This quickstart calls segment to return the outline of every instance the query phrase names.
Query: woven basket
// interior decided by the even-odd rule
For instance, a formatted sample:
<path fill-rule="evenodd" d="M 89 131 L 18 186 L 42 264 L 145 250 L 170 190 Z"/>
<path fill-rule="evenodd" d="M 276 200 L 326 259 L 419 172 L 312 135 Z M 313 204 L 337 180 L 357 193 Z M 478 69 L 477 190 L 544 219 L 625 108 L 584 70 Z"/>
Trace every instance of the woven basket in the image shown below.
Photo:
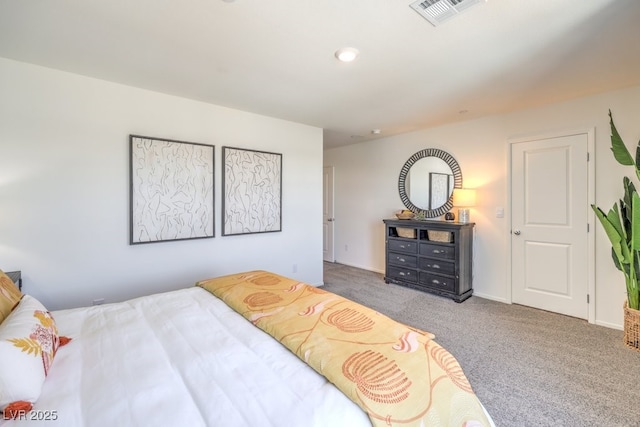
<path fill-rule="evenodd" d="M 397 227 L 396 230 L 399 237 L 414 239 L 416 238 L 416 230 L 412 228 L 405 228 Z"/>
<path fill-rule="evenodd" d="M 624 309 L 624 341 L 625 345 L 640 352 L 640 311 L 628 307 L 627 301 L 626 300 L 623 307 Z"/>
<path fill-rule="evenodd" d="M 428 238 L 428 239 L 432 241 L 445 242 L 452 242 L 452 233 L 448 231 L 427 230 Z"/>

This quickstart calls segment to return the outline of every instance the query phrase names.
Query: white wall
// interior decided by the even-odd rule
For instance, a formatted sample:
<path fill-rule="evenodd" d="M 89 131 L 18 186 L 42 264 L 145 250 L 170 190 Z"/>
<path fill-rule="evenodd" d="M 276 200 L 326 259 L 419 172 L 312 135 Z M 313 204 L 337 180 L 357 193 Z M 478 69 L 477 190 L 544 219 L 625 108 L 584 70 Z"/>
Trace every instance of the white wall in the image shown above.
<path fill-rule="evenodd" d="M 529 110 L 464 122 L 324 151 L 324 165 L 335 167 L 335 252 L 337 262 L 382 272 L 384 268 L 384 231 L 382 219 L 392 217 L 394 211 L 403 208 L 398 192 L 397 183 L 400 170 L 406 160 L 414 153 L 425 148 L 440 148 L 450 153 L 460 163 L 465 187 L 477 188 L 478 206 L 471 211 L 472 221 L 476 222 L 474 289 L 476 295 L 503 301 L 508 299 L 507 261 L 509 232 L 508 179 L 508 138 L 551 131 L 596 128 L 596 152 L 592 157 L 596 164 L 596 204 L 608 210 L 622 193 L 622 176 L 627 175 L 635 179 L 633 168 L 624 168 L 616 163 L 610 151 L 610 131 L 607 111 L 612 110 L 617 127 L 632 154 L 640 137 L 640 86 Z M 622 306 L 625 296 L 624 277 L 614 267 L 610 257 L 610 244 L 599 223 L 594 223 L 591 228 L 596 234 L 596 323 L 621 329 L 623 319 Z M 495 218 L 496 207 L 505 207 L 505 218 Z"/>
<path fill-rule="evenodd" d="M 196 280 L 251 269 L 266 269 L 317 285 L 322 283 L 321 195 L 322 191 L 322 129 L 316 128 L 26 64 L 0 58 L 0 268 L 6 271 L 22 269 L 25 291 L 39 299 L 50 309 L 89 305 L 93 299 L 103 298 L 110 302 L 159 291 L 191 286 Z M 216 238 L 129 246 L 129 133 L 215 145 Z M 221 237 L 221 149 L 223 145 L 283 153 L 283 232 Z"/>

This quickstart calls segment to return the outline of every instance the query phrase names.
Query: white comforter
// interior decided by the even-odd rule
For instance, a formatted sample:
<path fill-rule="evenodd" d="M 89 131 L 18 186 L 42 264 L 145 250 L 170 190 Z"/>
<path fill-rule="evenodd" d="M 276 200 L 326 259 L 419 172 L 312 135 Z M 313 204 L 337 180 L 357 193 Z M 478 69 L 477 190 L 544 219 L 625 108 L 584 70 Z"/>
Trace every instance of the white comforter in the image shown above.
<path fill-rule="evenodd" d="M 60 334 L 74 339 L 59 349 L 40 397 L 29 416 L 37 418 L 55 414 L 56 421 L 0 421 L 0 426 L 50 426 L 261 426 L 371 426 L 367 415 L 337 389 L 270 336 L 261 331 L 204 289 L 194 288 L 149 296 L 122 303 L 53 312 Z"/>

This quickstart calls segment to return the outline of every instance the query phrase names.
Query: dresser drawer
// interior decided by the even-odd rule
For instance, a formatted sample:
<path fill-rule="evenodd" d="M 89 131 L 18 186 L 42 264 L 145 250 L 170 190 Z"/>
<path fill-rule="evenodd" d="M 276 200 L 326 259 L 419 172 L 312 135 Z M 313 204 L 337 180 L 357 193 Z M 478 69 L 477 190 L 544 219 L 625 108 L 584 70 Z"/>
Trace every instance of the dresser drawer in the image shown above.
<path fill-rule="evenodd" d="M 410 253 L 417 253 L 418 244 L 416 242 L 396 240 L 389 239 L 388 244 L 388 250 L 392 251 Z"/>
<path fill-rule="evenodd" d="M 388 276 L 392 278 L 413 282 L 417 282 L 418 277 L 417 270 L 413 269 L 401 268 L 403 267 L 388 266 Z"/>
<path fill-rule="evenodd" d="M 399 266 L 417 268 L 417 256 L 404 254 L 400 253 L 389 252 L 388 257 L 389 263 L 395 265 Z"/>
<path fill-rule="evenodd" d="M 436 289 L 454 292 L 455 288 L 455 278 L 436 275 L 425 272 L 420 272 L 419 280 L 420 284 Z"/>
<path fill-rule="evenodd" d="M 455 246 L 440 245 L 436 245 L 432 244 L 422 243 L 420 246 L 420 255 L 428 256 L 438 258 L 451 259 L 451 260 L 455 259 Z"/>
<path fill-rule="evenodd" d="M 419 268 L 421 269 L 448 275 L 455 275 L 455 263 L 453 260 L 449 261 L 443 259 L 433 258 L 419 258 Z"/>

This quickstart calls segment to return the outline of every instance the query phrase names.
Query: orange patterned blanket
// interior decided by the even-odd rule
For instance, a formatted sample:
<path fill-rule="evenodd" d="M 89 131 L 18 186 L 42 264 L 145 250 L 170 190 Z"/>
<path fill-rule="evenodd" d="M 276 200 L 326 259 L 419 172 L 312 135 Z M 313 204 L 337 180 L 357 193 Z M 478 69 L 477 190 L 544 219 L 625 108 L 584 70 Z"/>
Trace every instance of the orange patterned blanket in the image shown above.
<path fill-rule="evenodd" d="M 366 412 L 375 426 L 435 426 L 478 427 L 491 425 L 461 368 L 453 356 L 433 340 L 433 335 L 399 323 L 373 310 L 342 297 L 282 276 L 264 271 L 254 271 L 201 281 L 197 285 L 209 291 L 261 329 L 271 335 L 336 386 Z"/>

